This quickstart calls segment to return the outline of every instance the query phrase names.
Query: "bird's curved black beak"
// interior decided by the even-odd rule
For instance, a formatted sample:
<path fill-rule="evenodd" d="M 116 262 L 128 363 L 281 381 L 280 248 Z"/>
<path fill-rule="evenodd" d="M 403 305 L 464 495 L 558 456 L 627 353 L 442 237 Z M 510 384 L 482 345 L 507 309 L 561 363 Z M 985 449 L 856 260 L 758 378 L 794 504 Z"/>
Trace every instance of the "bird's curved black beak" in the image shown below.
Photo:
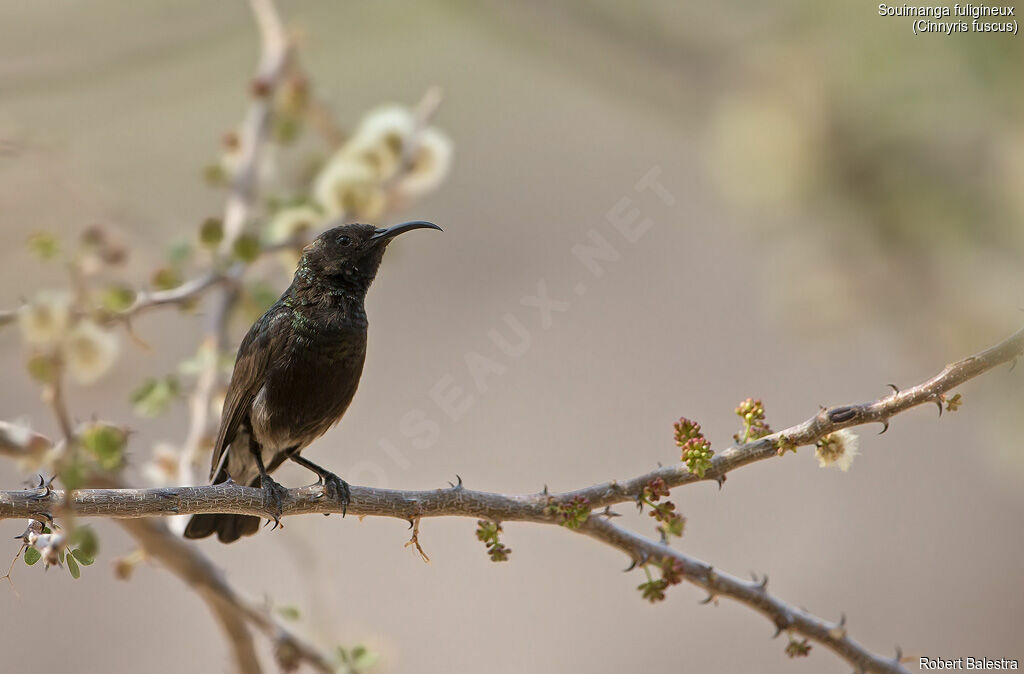
<path fill-rule="evenodd" d="M 386 228 L 378 228 L 370 238 L 370 241 L 381 241 L 390 239 L 400 234 L 416 229 L 428 228 L 443 231 L 440 227 L 435 224 L 424 221 L 412 221 L 399 224 Z"/>

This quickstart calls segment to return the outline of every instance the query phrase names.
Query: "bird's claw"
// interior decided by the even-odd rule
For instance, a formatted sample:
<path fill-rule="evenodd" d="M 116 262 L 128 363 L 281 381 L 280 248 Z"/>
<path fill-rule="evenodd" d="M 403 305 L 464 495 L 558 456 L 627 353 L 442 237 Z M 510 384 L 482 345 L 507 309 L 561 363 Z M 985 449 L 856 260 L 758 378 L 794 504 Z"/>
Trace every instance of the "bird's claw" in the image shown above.
<path fill-rule="evenodd" d="M 331 500 L 340 501 L 342 508 L 342 513 L 343 517 L 346 515 L 351 496 L 350 487 L 347 482 L 332 473 L 320 476 L 324 489 L 324 495 Z"/>
<path fill-rule="evenodd" d="M 283 526 L 279 520 L 283 512 L 283 500 L 288 490 L 268 476 L 261 477 L 261 488 L 263 492 L 263 497 L 265 510 L 274 517 L 268 520 L 267 524 L 274 523 L 272 530 Z"/>

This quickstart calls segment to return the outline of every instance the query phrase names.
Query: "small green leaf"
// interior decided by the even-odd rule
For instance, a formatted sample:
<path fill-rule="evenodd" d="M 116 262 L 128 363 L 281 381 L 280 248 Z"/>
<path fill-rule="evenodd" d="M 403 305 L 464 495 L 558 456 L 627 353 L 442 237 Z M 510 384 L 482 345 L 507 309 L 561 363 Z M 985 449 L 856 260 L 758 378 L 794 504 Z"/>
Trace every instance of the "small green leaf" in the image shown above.
<path fill-rule="evenodd" d="M 140 416 L 152 418 L 164 413 L 177 398 L 181 389 L 177 378 L 172 375 L 160 378 L 147 378 L 142 385 L 131 394 L 131 399 L 135 413 Z"/>
<path fill-rule="evenodd" d="M 25 550 L 24 556 L 24 560 L 27 565 L 31 566 L 38 562 L 41 558 L 41 554 L 36 548 L 30 547 Z"/>
<path fill-rule="evenodd" d="M 29 247 L 36 255 L 45 260 L 52 259 L 59 253 L 59 243 L 55 236 L 51 234 L 40 232 L 29 237 L 28 242 Z"/>
<path fill-rule="evenodd" d="M 73 555 L 68 555 L 66 558 L 68 570 L 73 578 L 76 579 L 80 578 L 81 572 L 80 568 Z"/>
<path fill-rule="evenodd" d="M 181 276 L 176 269 L 169 267 L 164 267 L 157 270 L 152 276 L 150 282 L 153 287 L 158 290 L 169 290 L 178 287 L 182 282 Z"/>
<path fill-rule="evenodd" d="M 373 666 L 379 659 L 379 655 L 375 652 L 362 645 L 356 645 L 351 651 L 351 656 L 352 664 L 358 669 L 365 669 Z"/>
<path fill-rule="evenodd" d="M 136 292 L 131 288 L 124 285 L 113 285 L 104 290 L 100 298 L 102 306 L 110 311 L 117 312 L 123 311 L 129 308 L 134 302 L 136 298 Z"/>
<path fill-rule="evenodd" d="M 86 429 L 81 436 L 83 446 L 96 457 L 102 467 L 107 470 L 112 470 L 120 467 L 123 457 L 123 451 L 127 438 L 126 432 L 122 429 L 97 422 Z"/>
<path fill-rule="evenodd" d="M 300 619 L 301 615 L 299 610 L 296 606 L 282 606 L 277 608 L 277 612 L 283 619 L 295 621 Z"/>
<path fill-rule="evenodd" d="M 86 555 L 81 548 L 77 548 L 72 551 L 73 558 L 77 560 L 81 565 L 86 566 L 92 565 L 94 562 L 94 558 Z"/>
<path fill-rule="evenodd" d="M 63 548 L 59 550 L 58 555 L 58 560 L 62 565 L 65 561 L 65 548 L 64 550 Z"/>
<path fill-rule="evenodd" d="M 50 383 L 53 381 L 54 373 L 53 363 L 51 358 L 45 355 L 39 354 L 32 355 L 26 364 L 27 370 L 32 378 L 41 383 Z"/>
<path fill-rule="evenodd" d="M 261 247 L 258 238 L 250 234 L 243 234 L 234 242 L 233 250 L 235 257 L 244 262 L 252 262 L 258 257 L 261 251 Z"/>
<path fill-rule="evenodd" d="M 205 246 L 211 248 L 217 247 L 223 239 L 223 222 L 217 218 L 208 218 L 201 224 L 199 236 L 201 243 Z"/>
<path fill-rule="evenodd" d="M 170 263 L 176 268 L 191 259 L 193 251 L 192 244 L 186 240 L 182 240 L 172 244 L 169 248 L 167 256 Z"/>
<path fill-rule="evenodd" d="M 301 122 L 298 118 L 290 116 L 276 116 L 273 131 L 274 140 L 281 144 L 289 144 L 297 138 L 302 128 Z"/>
<path fill-rule="evenodd" d="M 85 478 L 85 469 L 80 459 L 74 456 L 71 460 L 62 465 L 58 474 L 61 481 L 67 489 L 72 490 L 79 488 L 84 484 Z"/>
<path fill-rule="evenodd" d="M 220 164 L 211 164 L 204 167 L 202 173 L 202 178 L 208 185 L 215 186 L 222 186 L 228 183 L 228 176 L 225 170 Z"/>
<path fill-rule="evenodd" d="M 73 553 L 79 561 L 86 565 L 91 564 L 91 561 L 87 563 L 82 558 L 93 560 L 98 552 L 98 539 L 92 527 L 87 525 L 80 525 L 75 528 L 70 538 L 71 544 L 77 546 Z"/>

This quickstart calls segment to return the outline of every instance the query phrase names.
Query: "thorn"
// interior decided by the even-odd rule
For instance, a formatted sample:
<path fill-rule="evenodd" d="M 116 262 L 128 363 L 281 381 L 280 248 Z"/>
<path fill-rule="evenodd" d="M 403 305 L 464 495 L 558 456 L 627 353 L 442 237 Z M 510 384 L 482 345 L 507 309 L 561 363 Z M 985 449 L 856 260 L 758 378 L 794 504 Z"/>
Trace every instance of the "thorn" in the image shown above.
<path fill-rule="evenodd" d="M 898 663 L 902 662 L 903 656 L 903 652 L 900 646 L 897 644 L 895 647 L 896 656 L 895 657 L 896 662 Z"/>
<path fill-rule="evenodd" d="M 603 513 L 603 517 L 610 518 L 622 516 L 618 513 L 612 511 L 610 506 L 606 506 L 606 507 Z"/>
<path fill-rule="evenodd" d="M 461 477 L 456 473 L 457 483 L 453 484 L 450 480 L 449 483 L 450 487 L 455 490 L 463 489 L 463 481 Z"/>
<path fill-rule="evenodd" d="M 404 547 L 414 546 L 415 549 L 424 563 L 430 564 L 430 559 L 423 549 L 418 539 L 420 519 L 421 518 L 417 517 L 410 521 L 412 532 L 410 540 L 406 543 Z"/>
<path fill-rule="evenodd" d="M 769 578 L 767 574 L 765 574 L 759 584 L 760 589 L 763 591 L 766 589 L 768 582 Z"/>
<path fill-rule="evenodd" d="M 1008 373 L 1012 373 L 1014 370 L 1017 364 L 1018 359 L 1016 356 L 1011 362 L 1011 364 Z"/>
<path fill-rule="evenodd" d="M 881 422 L 883 426 L 882 430 L 877 434 L 880 435 L 886 432 L 889 428 L 889 420 L 890 419 L 886 418 L 882 420 L 881 421 Z"/>
<path fill-rule="evenodd" d="M 785 630 L 789 629 L 793 622 L 792 617 L 787 613 L 782 614 L 777 618 L 775 619 L 776 631 L 772 638 L 776 638 Z"/>
<path fill-rule="evenodd" d="M 722 489 L 727 478 L 726 474 L 722 474 L 714 478 L 717 483 L 720 490 Z"/>
<path fill-rule="evenodd" d="M 547 484 L 545 484 L 543 488 L 542 494 L 546 496 L 549 494 L 549 489 Z"/>
<path fill-rule="evenodd" d="M 411 519 L 407 520 L 409 524 L 409 527 L 407 528 L 411 529 L 413 528 L 415 524 L 415 520 L 413 518 L 409 518 Z"/>
<path fill-rule="evenodd" d="M 932 400 L 934 401 L 938 408 L 939 417 L 940 416 L 941 418 L 943 410 L 941 396 L 939 396 Z"/>
<path fill-rule="evenodd" d="M 845 613 L 843 613 L 838 623 L 828 631 L 829 636 L 837 640 L 841 640 L 846 638 L 847 634 L 845 629 L 846 619 Z"/>
<path fill-rule="evenodd" d="M 894 392 L 894 396 L 900 394 L 900 389 L 894 384 L 887 384 L 887 386 L 891 388 Z"/>
<path fill-rule="evenodd" d="M 705 605 L 709 604 L 714 601 L 717 596 L 710 592 L 706 598 L 697 602 L 701 605 Z"/>
<path fill-rule="evenodd" d="M 638 560 L 634 558 L 633 558 L 630 565 L 625 569 L 624 568 L 624 572 L 628 573 L 636 568 L 638 564 Z"/>

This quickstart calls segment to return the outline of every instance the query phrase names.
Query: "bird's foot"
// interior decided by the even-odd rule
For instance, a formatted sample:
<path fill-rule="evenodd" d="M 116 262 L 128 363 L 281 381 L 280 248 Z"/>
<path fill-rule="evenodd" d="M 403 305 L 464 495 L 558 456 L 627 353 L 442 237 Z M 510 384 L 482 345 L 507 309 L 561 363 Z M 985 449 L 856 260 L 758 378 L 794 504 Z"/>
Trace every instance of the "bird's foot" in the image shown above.
<path fill-rule="evenodd" d="M 283 526 L 280 521 L 280 517 L 283 511 L 283 500 L 289 490 L 268 476 L 266 475 L 261 478 L 261 488 L 263 492 L 264 509 L 273 516 L 272 520 L 268 520 L 268 524 L 272 521 L 274 525 L 273 529 Z"/>
<path fill-rule="evenodd" d="M 328 473 L 319 476 L 324 488 L 324 495 L 331 500 L 340 501 L 342 508 L 342 515 L 345 516 L 350 500 L 351 493 L 349 484 L 338 476 L 332 473 Z"/>

